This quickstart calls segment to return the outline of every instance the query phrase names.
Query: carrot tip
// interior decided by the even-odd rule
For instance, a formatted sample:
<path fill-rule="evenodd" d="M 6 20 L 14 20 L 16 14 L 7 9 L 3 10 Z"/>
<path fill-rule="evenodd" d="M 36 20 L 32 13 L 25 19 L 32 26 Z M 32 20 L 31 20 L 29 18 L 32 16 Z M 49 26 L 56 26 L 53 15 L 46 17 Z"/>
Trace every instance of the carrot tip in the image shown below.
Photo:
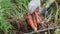
<path fill-rule="evenodd" d="M 34 31 L 37 31 L 37 29 L 36 27 Z"/>

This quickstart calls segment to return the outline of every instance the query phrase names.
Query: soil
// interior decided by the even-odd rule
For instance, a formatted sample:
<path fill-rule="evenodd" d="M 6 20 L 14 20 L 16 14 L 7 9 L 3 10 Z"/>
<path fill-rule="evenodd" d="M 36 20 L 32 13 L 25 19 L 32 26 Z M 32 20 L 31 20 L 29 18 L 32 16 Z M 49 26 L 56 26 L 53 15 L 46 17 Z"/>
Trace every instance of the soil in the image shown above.
<path fill-rule="evenodd" d="M 26 19 L 24 17 L 23 20 L 18 19 L 16 20 L 15 20 L 11 18 L 7 18 L 7 21 L 11 23 L 16 29 L 13 29 L 13 33 L 12 31 L 11 34 L 22 34 L 32 32 L 33 30 L 28 24 Z M 56 25 L 53 21 L 53 20 L 48 21 L 50 22 L 46 22 L 46 19 L 45 21 L 43 17 L 42 20 L 39 24 L 38 22 L 38 30 L 42 30 L 50 27 L 53 28 L 57 27 L 56 26 Z M 18 29 L 17 24 L 17 20 L 20 24 L 20 27 Z M 49 33 L 51 34 L 53 34 L 54 30 L 53 30 Z M 47 34 L 44 32 L 45 33 L 42 32 L 38 34 Z M 44 21 L 43 23 L 41 22 Z M 47 33 L 48 33 L 48 32 L 47 31 Z M 51 33 L 51 32 L 52 32 L 53 33 Z"/>

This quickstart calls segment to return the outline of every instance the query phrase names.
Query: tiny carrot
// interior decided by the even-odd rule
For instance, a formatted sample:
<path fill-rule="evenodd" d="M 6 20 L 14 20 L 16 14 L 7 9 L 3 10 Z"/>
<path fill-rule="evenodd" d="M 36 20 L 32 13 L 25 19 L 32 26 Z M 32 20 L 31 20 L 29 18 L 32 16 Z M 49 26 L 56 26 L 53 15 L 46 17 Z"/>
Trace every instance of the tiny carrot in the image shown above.
<path fill-rule="evenodd" d="M 37 22 L 35 16 L 34 16 L 33 21 L 36 28 L 37 26 Z"/>
<path fill-rule="evenodd" d="M 18 21 L 17 23 L 17 27 L 19 30 L 20 26 L 20 23 Z"/>
<path fill-rule="evenodd" d="M 37 30 L 37 29 L 34 24 L 32 18 L 32 16 L 30 15 L 27 16 L 28 24 L 33 28 L 31 29 Z"/>
<path fill-rule="evenodd" d="M 38 13 L 37 11 L 34 12 L 36 19 L 36 21 L 39 22 L 39 18 Z"/>

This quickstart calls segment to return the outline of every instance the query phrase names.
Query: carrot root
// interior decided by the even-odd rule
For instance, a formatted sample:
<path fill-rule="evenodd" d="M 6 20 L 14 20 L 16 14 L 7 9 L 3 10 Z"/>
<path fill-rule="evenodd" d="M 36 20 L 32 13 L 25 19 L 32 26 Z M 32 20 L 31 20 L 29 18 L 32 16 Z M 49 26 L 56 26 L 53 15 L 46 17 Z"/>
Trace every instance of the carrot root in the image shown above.
<path fill-rule="evenodd" d="M 27 16 L 28 24 L 33 28 L 31 29 L 37 30 L 37 29 L 33 22 L 32 17 L 33 16 L 29 15 Z"/>
<path fill-rule="evenodd" d="M 37 26 L 37 22 L 35 16 L 34 17 L 33 21 L 35 26 L 36 28 Z"/>
<path fill-rule="evenodd" d="M 17 23 L 17 27 L 19 30 L 20 27 L 20 23 Z"/>
<path fill-rule="evenodd" d="M 34 13 L 36 18 L 36 21 L 39 22 L 39 19 L 38 12 L 35 11 Z"/>

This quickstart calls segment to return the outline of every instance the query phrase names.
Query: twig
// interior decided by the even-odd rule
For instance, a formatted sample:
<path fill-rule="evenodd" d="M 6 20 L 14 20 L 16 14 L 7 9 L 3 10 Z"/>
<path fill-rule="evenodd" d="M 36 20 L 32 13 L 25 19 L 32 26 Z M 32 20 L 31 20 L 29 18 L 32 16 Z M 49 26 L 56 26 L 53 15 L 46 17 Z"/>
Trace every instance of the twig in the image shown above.
<path fill-rule="evenodd" d="M 53 12 L 51 10 L 51 13 L 48 17 L 47 21 L 48 23 L 51 19 L 53 15 L 52 14 Z"/>
<path fill-rule="evenodd" d="M 49 30 L 53 30 L 57 28 L 60 28 L 60 26 L 54 28 L 50 28 L 41 30 L 36 31 L 40 33 L 41 32 L 45 32 Z M 32 34 L 37 32 L 33 31 L 29 33 L 23 33 L 26 34 Z"/>

